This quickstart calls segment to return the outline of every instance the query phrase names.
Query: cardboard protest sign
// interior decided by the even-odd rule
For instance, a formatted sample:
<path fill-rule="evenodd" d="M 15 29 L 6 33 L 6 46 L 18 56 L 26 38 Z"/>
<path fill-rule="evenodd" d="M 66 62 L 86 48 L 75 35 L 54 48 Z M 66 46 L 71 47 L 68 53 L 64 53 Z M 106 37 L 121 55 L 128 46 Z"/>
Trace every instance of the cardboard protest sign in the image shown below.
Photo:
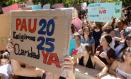
<path fill-rule="evenodd" d="M 88 17 L 87 19 L 91 21 L 100 22 L 111 22 L 113 17 L 118 18 L 122 17 L 121 16 L 121 14 L 122 2 L 116 2 L 112 3 L 95 3 L 89 4 L 88 9 L 88 15 L 87 13 Z"/>
<path fill-rule="evenodd" d="M 89 4 L 88 9 L 88 15 L 87 13 L 88 17 L 87 19 L 91 21 L 100 22 L 111 22 L 111 17 L 112 19 L 114 11 L 113 7 L 114 5 L 110 3 L 91 3 L 93 4 Z"/>
<path fill-rule="evenodd" d="M 11 21 L 11 36 L 14 42 L 14 51 L 11 55 L 13 59 L 14 58 L 25 63 L 50 71 L 55 73 L 60 72 L 61 65 L 61 61 L 63 61 L 64 55 L 68 53 L 70 27 L 71 25 L 72 15 L 73 9 L 58 9 L 56 10 L 51 10 L 33 11 L 22 11 L 12 12 Z"/>
<path fill-rule="evenodd" d="M 6 49 L 6 46 L 8 42 L 8 40 L 10 33 L 10 25 L 11 27 L 10 22 L 10 18 L 9 14 L 1 14 L 0 17 L 0 50 Z"/>

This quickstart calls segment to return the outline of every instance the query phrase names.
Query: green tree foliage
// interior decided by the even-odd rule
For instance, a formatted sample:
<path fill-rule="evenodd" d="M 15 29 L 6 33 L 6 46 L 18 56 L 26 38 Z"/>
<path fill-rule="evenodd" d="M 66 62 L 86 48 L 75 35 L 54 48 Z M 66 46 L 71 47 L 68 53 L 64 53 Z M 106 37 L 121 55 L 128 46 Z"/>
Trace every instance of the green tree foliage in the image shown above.
<path fill-rule="evenodd" d="M 95 2 L 111 2 L 118 1 L 122 1 L 124 6 L 128 6 L 131 5 L 131 0 L 33 0 L 34 3 L 37 4 L 40 2 L 43 4 L 50 3 L 52 5 L 56 3 L 64 3 L 64 5 L 68 7 L 71 6 L 79 5 L 81 3 L 87 1 L 90 3 Z M 14 3 L 22 3 L 26 0 L 0 0 L 0 6 L 4 7 L 10 5 Z"/>
<path fill-rule="evenodd" d="M 8 6 L 15 3 L 23 3 L 25 1 L 23 0 L 0 0 L 0 6 L 1 6 L 3 7 Z"/>

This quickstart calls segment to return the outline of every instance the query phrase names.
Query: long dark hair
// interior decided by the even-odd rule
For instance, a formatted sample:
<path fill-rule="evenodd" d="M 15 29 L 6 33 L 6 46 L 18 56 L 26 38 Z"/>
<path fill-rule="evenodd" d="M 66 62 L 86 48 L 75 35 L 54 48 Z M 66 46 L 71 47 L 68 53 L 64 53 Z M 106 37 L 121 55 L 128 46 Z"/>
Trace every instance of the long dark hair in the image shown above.
<path fill-rule="evenodd" d="M 122 55 L 121 60 L 122 58 L 122 62 L 124 62 L 125 61 L 123 56 L 126 54 L 127 51 L 128 53 L 131 52 L 131 48 L 129 47 L 125 49 L 123 54 Z"/>
<path fill-rule="evenodd" d="M 104 36 L 104 37 L 107 42 L 110 48 L 110 43 L 112 42 L 112 38 L 111 35 L 107 34 L 103 34 L 102 37 Z"/>
<path fill-rule="evenodd" d="M 71 27 L 71 31 L 73 35 L 76 31 L 78 31 L 76 27 L 72 24 Z"/>
<path fill-rule="evenodd" d="M 89 53 L 89 55 L 94 55 L 92 48 L 92 46 L 86 45 L 85 48 L 88 54 L 89 51 L 90 52 L 92 53 Z"/>
<path fill-rule="evenodd" d="M 84 29 L 83 27 L 83 35 L 82 35 L 85 40 L 84 33 L 84 31 L 88 30 L 89 32 L 89 36 L 88 34 L 89 39 L 91 39 L 91 35 L 92 35 L 91 31 L 89 27 L 85 27 Z"/>

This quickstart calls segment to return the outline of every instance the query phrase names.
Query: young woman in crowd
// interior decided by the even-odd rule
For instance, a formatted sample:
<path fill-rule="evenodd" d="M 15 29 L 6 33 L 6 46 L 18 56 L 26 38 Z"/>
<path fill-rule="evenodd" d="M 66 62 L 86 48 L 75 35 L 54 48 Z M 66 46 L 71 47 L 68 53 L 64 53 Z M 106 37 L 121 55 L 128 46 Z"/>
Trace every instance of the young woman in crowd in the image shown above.
<path fill-rule="evenodd" d="M 82 44 L 87 44 L 92 47 L 93 54 L 95 51 L 95 41 L 92 35 L 89 27 L 85 27 L 83 30 L 83 35 L 81 41 Z"/>
<path fill-rule="evenodd" d="M 101 26 L 102 28 L 102 23 L 96 23 L 94 27 L 93 28 L 92 34 L 95 41 L 95 50 L 100 44 L 100 42 L 99 41 L 103 32 Z"/>
<path fill-rule="evenodd" d="M 78 32 L 82 37 L 83 33 L 84 28 L 85 28 L 89 26 L 89 25 L 87 21 L 85 21 L 87 20 L 83 21 L 81 29 L 78 30 Z"/>
<path fill-rule="evenodd" d="M 131 47 L 131 33 L 127 34 L 124 38 L 124 41 L 122 42 L 120 42 L 120 44 L 115 46 L 115 50 L 114 48 L 115 51 L 115 54 L 118 60 L 119 58 L 121 60 L 122 55 L 124 51 L 123 50 L 129 47 Z"/>
<path fill-rule="evenodd" d="M 72 24 L 71 27 L 71 33 L 73 34 L 78 31 L 76 27 Z"/>
<path fill-rule="evenodd" d="M 115 51 L 115 55 L 119 60 L 119 56 L 124 48 L 125 48 L 125 43 L 124 45 L 125 38 L 123 32 L 119 33 L 121 34 L 120 37 L 117 37 L 113 28 L 111 27 L 113 26 L 108 25 L 103 27 L 104 29 L 104 33 L 109 34 L 112 38 L 112 40 L 110 44 L 109 44 L 111 48 Z"/>
<path fill-rule="evenodd" d="M 115 34 L 117 37 L 121 37 L 121 31 L 125 29 L 127 26 L 127 22 L 124 20 L 118 20 L 115 25 L 116 25 L 116 26 L 115 30 L 114 28 Z"/>
<path fill-rule="evenodd" d="M 88 45 L 87 46 L 86 44 L 85 49 L 86 50 L 82 57 L 79 61 L 80 61 L 79 64 L 83 66 L 85 66 L 89 68 L 93 68 L 94 70 L 95 66 L 93 61 L 94 55 L 92 49 L 92 47 Z"/>
<path fill-rule="evenodd" d="M 131 47 L 131 33 L 129 33 L 126 38 L 125 42 L 126 44 L 126 48 L 129 47 Z"/>
<path fill-rule="evenodd" d="M 105 74 L 106 74 L 106 73 L 108 70 L 107 66 L 96 56 L 95 57 L 92 49 L 92 46 L 91 46 L 87 44 L 81 44 L 80 39 L 81 39 L 79 33 L 75 33 L 74 35 L 76 36 L 74 36 L 76 41 L 76 50 L 78 51 L 74 51 L 72 56 L 73 56 L 75 62 L 73 63 L 79 63 L 79 65 L 86 66 L 86 67 L 94 69 L 95 67 L 95 65 L 101 66 L 99 67 L 103 69 L 100 71 L 102 72 L 98 73 L 97 77 L 99 77 L 99 78 Z"/>
<path fill-rule="evenodd" d="M 131 69 L 130 71 L 131 67 L 131 49 L 129 46 L 124 52 L 123 57 L 123 61 L 122 62 L 118 61 L 115 61 L 110 68 L 109 72 L 113 75 L 121 79 L 131 79 Z"/>
<path fill-rule="evenodd" d="M 100 41 L 100 45 L 97 49 L 96 52 L 96 56 L 98 56 L 98 58 L 102 61 L 108 66 L 110 66 L 112 64 L 116 57 L 115 56 L 115 52 L 110 46 L 111 41 L 112 43 L 112 37 L 111 36 L 107 34 L 103 34 L 101 37 Z"/>

